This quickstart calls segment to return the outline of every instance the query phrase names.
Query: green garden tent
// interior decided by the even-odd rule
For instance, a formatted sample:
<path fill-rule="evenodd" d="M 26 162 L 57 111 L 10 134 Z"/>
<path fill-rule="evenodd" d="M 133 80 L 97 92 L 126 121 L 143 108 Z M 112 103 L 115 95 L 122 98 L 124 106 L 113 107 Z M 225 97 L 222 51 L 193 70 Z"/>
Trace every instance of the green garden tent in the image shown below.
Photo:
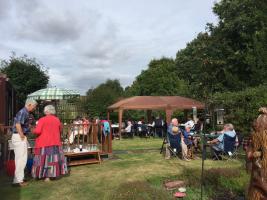
<path fill-rule="evenodd" d="M 46 89 L 41 89 L 32 93 L 28 95 L 28 99 L 41 100 L 63 100 L 72 98 L 81 96 L 80 95 L 79 92 L 73 90 L 58 88 L 44 88 Z"/>

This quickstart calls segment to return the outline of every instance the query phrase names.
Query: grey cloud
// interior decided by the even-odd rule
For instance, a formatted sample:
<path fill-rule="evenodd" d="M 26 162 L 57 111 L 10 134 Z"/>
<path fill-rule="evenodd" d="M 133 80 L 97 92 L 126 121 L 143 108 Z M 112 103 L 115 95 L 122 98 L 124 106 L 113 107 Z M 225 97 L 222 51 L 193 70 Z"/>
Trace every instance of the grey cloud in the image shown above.
<path fill-rule="evenodd" d="M 1 21 L 9 15 L 9 11 L 11 6 L 10 5 L 10 1 L 4 0 L 0 0 L 0 21 Z"/>
<path fill-rule="evenodd" d="M 43 5 L 41 1 L 37 0 L 11 0 L 13 5 L 14 8 L 15 6 L 16 12 L 19 12 L 21 16 L 22 15 L 25 16 L 25 15 L 29 15 L 36 10 L 41 7 L 43 7 Z"/>
<path fill-rule="evenodd" d="M 91 42 L 81 48 L 80 47 L 81 54 L 82 54 L 89 59 L 108 59 L 112 57 L 114 53 L 114 51 L 118 46 L 118 29 L 116 25 L 112 21 L 108 21 L 106 22 L 102 22 L 103 30 L 98 30 L 98 34 L 96 38 L 92 40 L 91 41 Z M 90 37 L 86 39 L 90 40 Z M 80 45 L 80 43 L 77 44 Z"/>
<path fill-rule="evenodd" d="M 0 0 L 0 35 L 2 39 L 0 43 L 0 59 L 7 59 L 11 51 L 16 51 L 18 56 L 25 54 L 35 58 L 46 66 L 50 68 L 51 85 L 79 90 L 83 95 L 89 88 L 94 87 L 108 79 L 119 79 L 123 86 L 129 85 L 134 79 L 147 65 L 152 58 L 159 58 L 163 56 L 175 56 L 178 49 L 184 47 L 199 31 L 204 30 L 206 19 L 210 19 L 211 15 L 210 6 L 213 0 L 197 3 L 193 0 L 184 1 L 167 0 L 166 2 L 161 0 L 135 1 L 128 2 L 121 0 L 107 1 L 96 0 L 92 1 L 80 0 L 75 1 L 59 0 Z"/>
<path fill-rule="evenodd" d="M 113 49 L 115 49 L 113 45 L 112 45 L 110 41 L 106 41 L 105 38 L 103 41 L 99 41 L 89 46 L 84 49 L 81 50 L 82 55 L 89 60 L 99 60 L 108 59 L 112 57 Z"/>
<path fill-rule="evenodd" d="M 55 43 L 62 42 L 72 42 L 79 39 L 84 32 L 87 27 L 94 27 L 94 23 L 102 17 L 98 13 L 92 10 L 88 10 L 88 13 L 84 14 L 77 14 L 75 10 L 69 9 L 60 9 L 58 10 L 52 7 L 52 8 L 46 5 L 41 1 L 32 0 L 30 1 L 22 1 L 18 4 L 15 5 L 16 9 L 16 18 L 18 25 L 16 32 L 16 37 L 19 39 L 24 39 L 41 42 L 51 42 Z"/>
<path fill-rule="evenodd" d="M 71 81 L 73 85 L 73 87 L 78 88 L 83 93 L 89 89 L 98 85 L 104 82 L 108 79 L 118 79 L 123 86 L 125 86 L 129 84 L 130 76 L 129 74 L 123 74 L 116 71 L 102 70 L 102 72 L 97 72 L 88 74 L 80 74 L 82 73 L 77 74 L 71 78 Z"/>
<path fill-rule="evenodd" d="M 36 24 L 37 29 L 39 29 L 41 34 L 39 35 L 42 37 L 49 38 L 53 40 L 54 41 L 60 41 L 63 37 L 65 40 L 72 39 L 78 39 L 80 35 L 81 31 L 81 27 L 79 24 L 77 19 L 76 19 L 72 16 L 66 15 L 65 17 L 53 19 L 53 18 L 48 19 L 45 21 L 41 21 L 40 23 Z"/>
<path fill-rule="evenodd" d="M 79 38 L 81 33 L 82 33 L 82 28 L 77 19 L 76 20 L 73 16 L 65 15 L 61 17 L 53 17 L 43 18 L 41 17 L 30 22 L 24 22 L 24 24 L 17 32 L 17 36 L 22 39 L 27 39 L 40 41 L 61 42 L 69 40 L 74 40 Z"/>
<path fill-rule="evenodd" d="M 132 76 L 133 75 L 128 72 L 120 72 L 116 66 L 104 69 L 100 68 L 95 65 L 93 65 L 87 68 L 83 68 L 80 64 L 78 67 L 74 66 L 70 66 L 66 66 L 59 68 L 52 67 L 49 71 L 49 72 L 51 79 L 51 83 L 55 83 L 56 82 L 58 87 L 64 87 L 72 89 L 76 89 L 80 91 L 82 95 L 83 94 L 89 89 L 93 87 L 95 87 L 101 83 L 105 82 L 108 79 L 119 79 L 123 87 L 124 86 L 129 85 L 132 80 Z"/>
<path fill-rule="evenodd" d="M 121 45 L 121 41 L 119 37 L 119 29 L 117 24 L 112 21 L 109 20 L 101 22 L 102 27 L 96 30 L 98 33 L 97 35 L 93 35 L 95 38 L 91 38 L 85 37 L 83 38 L 73 45 L 75 49 L 79 49 L 78 54 L 76 54 L 78 62 L 83 68 L 87 68 L 96 67 L 104 69 L 110 67 L 119 60 L 125 59 L 129 56 L 126 49 Z M 84 41 L 88 41 L 88 43 L 84 44 Z"/>

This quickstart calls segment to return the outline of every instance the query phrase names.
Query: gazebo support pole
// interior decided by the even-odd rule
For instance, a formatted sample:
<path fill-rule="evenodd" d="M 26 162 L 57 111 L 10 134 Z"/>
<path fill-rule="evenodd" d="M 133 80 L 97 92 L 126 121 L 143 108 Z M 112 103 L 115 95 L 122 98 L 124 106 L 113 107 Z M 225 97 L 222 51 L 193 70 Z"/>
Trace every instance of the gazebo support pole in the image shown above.
<path fill-rule="evenodd" d="M 147 120 L 149 124 L 151 121 L 152 114 L 152 110 L 147 110 Z"/>
<path fill-rule="evenodd" d="M 170 124 L 171 120 L 171 118 L 173 111 L 172 109 L 167 109 L 165 110 L 166 116 L 166 120 L 167 124 Z"/>
<path fill-rule="evenodd" d="M 108 109 L 107 114 L 107 119 L 109 122 L 110 118 L 110 111 Z"/>
<path fill-rule="evenodd" d="M 121 133 L 122 123 L 123 109 L 119 109 L 119 137 L 121 140 Z"/>
<path fill-rule="evenodd" d="M 186 122 L 188 119 L 188 110 L 185 109 L 184 112 L 184 116 Z"/>

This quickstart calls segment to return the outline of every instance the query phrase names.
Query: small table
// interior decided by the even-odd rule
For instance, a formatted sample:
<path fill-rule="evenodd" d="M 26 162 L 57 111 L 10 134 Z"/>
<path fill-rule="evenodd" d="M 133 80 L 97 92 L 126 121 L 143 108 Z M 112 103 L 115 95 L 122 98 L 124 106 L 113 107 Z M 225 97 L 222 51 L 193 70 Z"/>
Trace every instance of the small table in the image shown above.
<path fill-rule="evenodd" d="M 67 157 L 68 162 L 68 166 L 73 166 L 86 164 L 99 163 L 99 164 L 101 163 L 100 152 L 101 151 L 93 151 L 89 152 L 79 152 L 81 153 L 67 152 L 63 154 Z M 94 155 L 96 157 L 94 158 L 89 158 L 90 155 Z"/>
<path fill-rule="evenodd" d="M 217 138 L 219 135 L 217 134 L 194 134 L 190 136 L 195 137 L 199 137 L 203 138 L 203 137 L 211 139 Z"/>
<path fill-rule="evenodd" d="M 111 124 L 112 131 L 112 135 L 115 136 L 115 134 L 119 132 L 119 124 Z"/>

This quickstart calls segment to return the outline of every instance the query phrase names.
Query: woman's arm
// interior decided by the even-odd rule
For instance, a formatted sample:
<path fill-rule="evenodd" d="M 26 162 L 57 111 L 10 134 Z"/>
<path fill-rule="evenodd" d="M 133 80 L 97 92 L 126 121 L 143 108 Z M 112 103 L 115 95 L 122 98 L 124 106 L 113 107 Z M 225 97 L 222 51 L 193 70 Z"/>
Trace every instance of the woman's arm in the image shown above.
<path fill-rule="evenodd" d="M 41 134 L 43 125 L 43 120 L 40 119 L 38 122 L 38 125 L 37 123 L 35 130 L 34 128 L 33 133 L 38 135 Z"/>

